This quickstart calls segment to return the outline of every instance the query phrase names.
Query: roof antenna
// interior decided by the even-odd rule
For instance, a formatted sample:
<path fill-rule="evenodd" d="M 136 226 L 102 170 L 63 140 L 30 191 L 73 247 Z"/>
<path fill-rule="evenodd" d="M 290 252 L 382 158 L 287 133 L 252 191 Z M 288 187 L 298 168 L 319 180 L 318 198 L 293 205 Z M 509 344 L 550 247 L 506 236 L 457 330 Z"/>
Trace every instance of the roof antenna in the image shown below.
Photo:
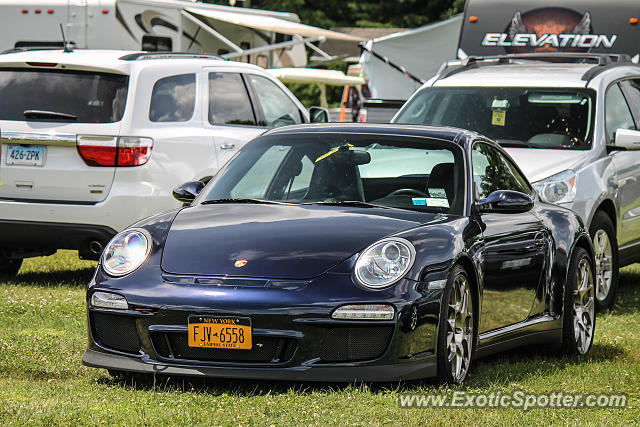
<path fill-rule="evenodd" d="M 72 44 L 68 42 L 65 36 L 64 28 L 62 23 L 60 23 L 60 29 L 62 34 L 63 44 L 63 52 L 72 52 L 73 50 Z"/>

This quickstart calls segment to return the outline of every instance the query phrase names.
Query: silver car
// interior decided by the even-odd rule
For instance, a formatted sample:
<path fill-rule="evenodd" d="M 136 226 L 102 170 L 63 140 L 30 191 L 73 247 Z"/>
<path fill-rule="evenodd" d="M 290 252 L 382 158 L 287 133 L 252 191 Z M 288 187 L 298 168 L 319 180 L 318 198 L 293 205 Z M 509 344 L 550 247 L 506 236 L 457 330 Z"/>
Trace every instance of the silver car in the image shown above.
<path fill-rule="evenodd" d="M 620 267 L 640 261 L 640 151 L 640 106 L 640 67 L 625 56 L 588 54 L 526 54 L 497 57 L 472 58 L 446 63 L 439 73 L 412 96 L 394 118 L 393 122 L 404 123 L 455 126 L 476 131 L 500 143 L 518 163 L 543 200 L 573 209 L 582 217 L 594 240 L 597 288 L 597 305 L 601 310 L 613 305 Z"/>

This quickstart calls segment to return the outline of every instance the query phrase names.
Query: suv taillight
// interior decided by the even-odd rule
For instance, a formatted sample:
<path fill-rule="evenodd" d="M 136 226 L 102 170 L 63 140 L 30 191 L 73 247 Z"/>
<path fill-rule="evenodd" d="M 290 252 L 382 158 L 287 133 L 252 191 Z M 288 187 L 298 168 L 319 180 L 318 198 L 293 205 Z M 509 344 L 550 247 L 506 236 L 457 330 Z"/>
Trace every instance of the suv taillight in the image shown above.
<path fill-rule="evenodd" d="M 99 136 L 79 135 L 77 138 L 77 148 L 80 155 L 88 166 L 118 166 L 122 167 L 143 165 L 147 162 L 151 154 L 153 143 L 152 138 L 122 136 L 124 137 Z"/>

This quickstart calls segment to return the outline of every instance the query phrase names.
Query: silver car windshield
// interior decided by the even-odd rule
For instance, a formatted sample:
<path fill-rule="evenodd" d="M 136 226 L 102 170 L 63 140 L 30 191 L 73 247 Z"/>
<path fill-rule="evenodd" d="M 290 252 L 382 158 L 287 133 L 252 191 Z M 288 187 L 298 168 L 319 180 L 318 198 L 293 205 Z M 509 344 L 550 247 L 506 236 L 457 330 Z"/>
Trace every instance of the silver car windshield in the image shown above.
<path fill-rule="evenodd" d="M 475 131 L 488 137 L 504 146 L 555 149 L 566 149 L 585 150 L 591 147 L 592 130 L 594 118 L 594 94 L 592 90 L 509 87 L 435 87 L 422 90 L 405 105 L 394 121 L 398 123 L 451 126 Z"/>

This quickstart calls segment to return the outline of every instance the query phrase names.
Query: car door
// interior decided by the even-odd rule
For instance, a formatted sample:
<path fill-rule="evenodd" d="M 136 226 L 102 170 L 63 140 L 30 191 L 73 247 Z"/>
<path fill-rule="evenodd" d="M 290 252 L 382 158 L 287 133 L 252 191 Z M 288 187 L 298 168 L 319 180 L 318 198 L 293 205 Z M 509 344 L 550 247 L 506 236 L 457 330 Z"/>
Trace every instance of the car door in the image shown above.
<path fill-rule="evenodd" d="M 527 212 L 517 213 L 498 213 L 484 212 L 478 215 L 478 220 L 483 231 L 484 246 L 481 250 L 481 258 L 483 266 L 484 282 L 479 332 L 483 333 L 527 320 L 546 266 L 547 230 L 532 210 Z M 495 190 L 513 190 L 532 195 L 532 189 L 512 162 L 499 150 L 487 143 L 479 142 L 473 146 L 472 155 L 474 182 L 477 200 L 486 198 Z"/>
<path fill-rule="evenodd" d="M 640 243 L 640 151 L 616 151 L 612 153 L 618 188 L 619 224 L 617 236 L 619 248 L 623 248 L 632 246 Z M 608 144 L 615 144 L 615 133 L 617 129 L 637 129 L 640 122 L 640 79 L 624 81 L 610 86 L 607 90 L 605 100 L 605 114 L 606 136 Z M 631 108 L 636 114 L 632 116 Z"/>
<path fill-rule="evenodd" d="M 213 141 L 216 150 L 218 166 L 222 167 L 243 145 L 266 130 L 266 126 L 259 122 L 255 107 L 251 100 L 246 81 L 242 73 L 238 72 L 230 72 L 207 69 L 206 71 L 208 82 L 208 122 L 214 129 Z"/>

